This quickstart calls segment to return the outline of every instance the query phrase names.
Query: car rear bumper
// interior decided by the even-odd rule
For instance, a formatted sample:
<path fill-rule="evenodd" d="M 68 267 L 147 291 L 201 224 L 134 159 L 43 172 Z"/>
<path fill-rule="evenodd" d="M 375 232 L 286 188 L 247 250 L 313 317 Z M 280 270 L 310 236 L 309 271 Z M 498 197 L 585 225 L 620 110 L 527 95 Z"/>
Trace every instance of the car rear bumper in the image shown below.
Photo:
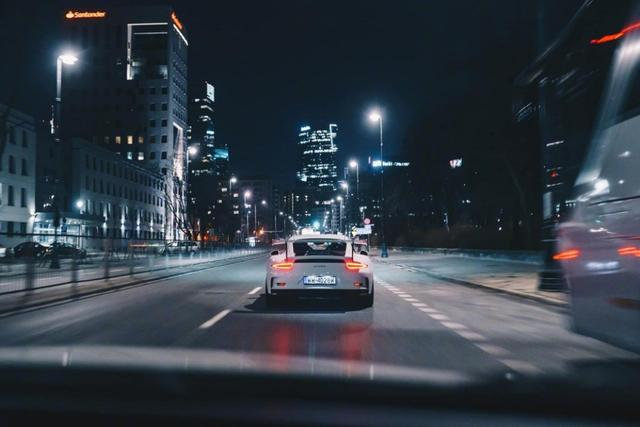
<path fill-rule="evenodd" d="M 315 289 L 272 289 L 270 293 L 273 296 L 306 299 L 304 298 L 313 299 L 343 299 L 350 298 L 365 297 L 370 294 L 369 289 L 321 289 L 313 288 Z"/>

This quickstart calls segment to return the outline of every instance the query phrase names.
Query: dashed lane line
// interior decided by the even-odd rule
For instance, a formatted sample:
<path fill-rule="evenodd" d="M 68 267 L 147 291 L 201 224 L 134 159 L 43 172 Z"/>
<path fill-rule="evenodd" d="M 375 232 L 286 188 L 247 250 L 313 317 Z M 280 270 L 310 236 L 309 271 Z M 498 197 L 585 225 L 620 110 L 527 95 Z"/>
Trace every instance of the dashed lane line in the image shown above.
<path fill-rule="evenodd" d="M 443 326 L 451 330 L 463 338 L 469 341 L 480 350 L 494 357 L 497 361 L 501 363 L 511 370 L 526 374 L 540 373 L 541 369 L 531 363 L 521 360 L 511 358 L 512 353 L 508 350 L 502 347 L 492 344 L 487 343 L 487 338 L 480 334 L 470 330 L 464 325 L 460 323 L 452 321 L 449 317 L 441 313 L 396 287 L 384 281 L 378 280 L 379 283 L 388 290 L 414 306 L 438 322 Z M 403 268 L 409 271 L 413 269 Z"/>
<path fill-rule="evenodd" d="M 199 329 L 205 329 L 209 328 L 221 320 L 231 312 L 231 310 L 229 309 L 225 309 L 214 316 L 199 326 Z"/>
<path fill-rule="evenodd" d="M 263 288 L 261 287 L 257 287 L 255 288 L 248 293 L 250 295 L 256 294 L 258 292 Z"/>

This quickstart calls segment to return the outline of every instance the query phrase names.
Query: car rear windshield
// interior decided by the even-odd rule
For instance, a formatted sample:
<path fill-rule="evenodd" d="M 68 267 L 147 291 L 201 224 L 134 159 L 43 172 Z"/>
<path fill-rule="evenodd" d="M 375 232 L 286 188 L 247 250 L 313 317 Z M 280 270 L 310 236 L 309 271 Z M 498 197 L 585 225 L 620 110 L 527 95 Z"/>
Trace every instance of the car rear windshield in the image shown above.
<path fill-rule="evenodd" d="M 303 241 L 298 241 L 293 243 L 293 249 L 295 256 L 309 256 L 320 255 L 341 256 L 345 256 L 346 250 L 346 242 L 333 240 L 307 240 Z"/>

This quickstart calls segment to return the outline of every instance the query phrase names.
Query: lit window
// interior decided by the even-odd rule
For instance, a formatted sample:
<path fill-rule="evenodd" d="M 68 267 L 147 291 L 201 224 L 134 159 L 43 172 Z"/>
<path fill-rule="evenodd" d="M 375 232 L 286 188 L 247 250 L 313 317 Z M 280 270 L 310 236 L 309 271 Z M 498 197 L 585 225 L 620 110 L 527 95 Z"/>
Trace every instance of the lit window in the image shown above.
<path fill-rule="evenodd" d="M 121 144 L 121 136 L 116 136 L 115 139 L 115 143 L 117 144 Z"/>
<path fill-rule="evenodd" d="M 139 144 L 143 144 L 144 142 L 144 136 L 138 136 L 138 142 Z"/>
<path fill-rule="evenodd" d="M 138 152 L 138 160 L 140 161 L 144 160 L 144 153 L 142 152 Z"/>
<path fill-rule="evenodd" d="M 127 138 L 127 143 L 128 145 L 132 145 L 133 143 L 133 137 L 132 135 L 128 135 Z"/>
<path fill-rule="evenodd" d="M 128 160 L 132 160 L 133 158 L 133 153 L 131 152 L 127 152 L 127 158 Z"/>

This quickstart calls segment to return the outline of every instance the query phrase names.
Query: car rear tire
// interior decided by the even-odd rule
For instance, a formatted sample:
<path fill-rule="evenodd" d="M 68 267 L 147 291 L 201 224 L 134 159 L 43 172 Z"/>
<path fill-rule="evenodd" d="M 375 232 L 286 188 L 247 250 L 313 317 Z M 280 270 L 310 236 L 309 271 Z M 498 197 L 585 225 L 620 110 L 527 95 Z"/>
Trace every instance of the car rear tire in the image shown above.
<path fill-rule="evenodd" d="M 363 304 L 364 308 L 368 308 L 373 306 L 374 302 L 374 296 L 375 292 L 373 287 L 372 286 L 371 293 L 366 296 L 365 297 Z"/>
<path fill-rule="evenodd" d="M 277 300 L 276 296 L 273 295 L 266 292 L 265 293 L 265 298 L 266 306 L 269 308 L 273 308 L 277 306 L 279 301 Z"/>

